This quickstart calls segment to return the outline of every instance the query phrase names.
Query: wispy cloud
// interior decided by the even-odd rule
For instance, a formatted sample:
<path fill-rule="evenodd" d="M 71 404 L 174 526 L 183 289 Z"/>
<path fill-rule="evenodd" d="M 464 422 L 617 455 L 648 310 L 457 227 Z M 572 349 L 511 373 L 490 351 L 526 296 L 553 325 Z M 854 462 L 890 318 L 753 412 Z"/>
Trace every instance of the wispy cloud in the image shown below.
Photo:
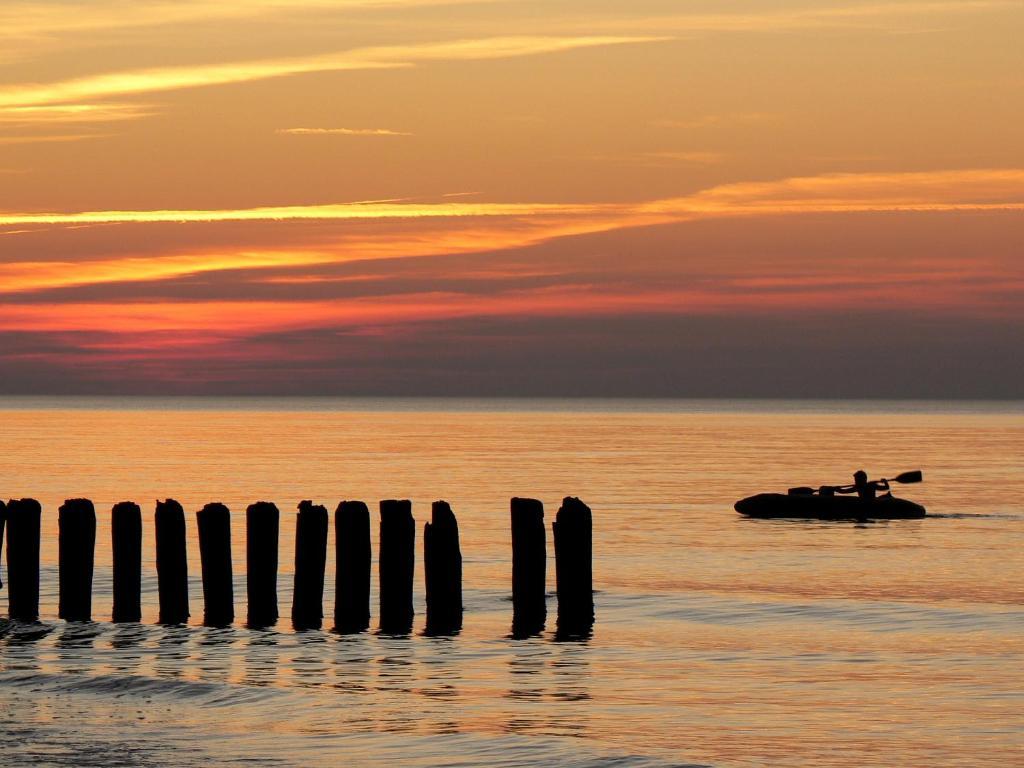
<path fill-rule="evenodd" d="M 1007 210 L 1024 211 L 1024 169 L 875 174 L 841 174 L 722 185 L 692 195 L 643 203 L 573 204 L 439 203 L 362 203 L 205 211 L 112 211 L 69 213 L 0 213 L 0 227 L 85 226 L 92 224 L 208 223 L 325 220 L 380 220 L 382 229 L 347 231 L 332 241 L 302 242 L 276 247 L 222 247 L 185 253 L 119 257 L 79 261 L 37 260 L 0 264 L 0 292 L 15 293 L 105 283 L 163 280 L 204 273 L 338 264 L 446 254 L 451 255 L 517 249 L 557 239 L 639 226 L 734 216 L 790 215 L 832 212 Z M 423 226 L 386 228 L 388 221 L 423 219 Z"/>
<path fill-rule="evenodd" d="M 621 31 L 639 31 L 656 29 L 669 34 L 704 33 L 766 33 L 850 27 L 887 29 L 883 23 L 927 20 L 931 29 L 937 16 L 974 14 L 1020 7 L 1016 0 L 939 0 L 935 2 L 914 2 L 853 4 L 846 6 L 771 10 L 763 12 L 711 13 L 683 13 L 648 15 L 637 14 L 609 19 L 598 27 Z"/>
<path fill-rule="evenodd" d="M 794 213 L 848 211 L 874 211 L 1024 210 L 1024 169 L 974 169 L 964 170 L 891 173 L 841 173 L 764 182 L 746 182 L 721 185 L 687 197 L 656 202 L 645 207 L 649 210 L 684 211 L 699 214 L 721 214 Z"/>
<path fill-rule="evenodd" d="M 80 103 L 22 107 L 7 107 L 0 111 L 0 123 L 6 124 L 23 125 L 112 122 L 139 118 L 154 114 L 153 108 L 147 105 L 124 103 L 103 103 L 97 104 Z"/>
<path fill-rule="evenodd" d="M 276 133 L 296 135 L 334 135 L 368 137 L 402 137 L 413 136 L 413 133 L 388 129 L 374 128 L 323 128 L 296 127 L 292 128 L 277 129 Z"/>
<path fill-rule="evenodd" d="M 0 264 L 0 293 L 16 293 L 108 283 L 141 282 L 171 279 L 204 273 L 334 265 L 427 256 L 480 253 L 485 251 L 518 249 L 552 240 L 620 228 L 629 224 L 652 223 L 669 219 L 663 215 L 645 215 L 642 220 L 627 221 L 621 215 L 597 216 L 542 216 L 534 218 L 520 214 L 480 223 L 475 220 L 457 225 L 448 220 L 443 227 L 371 232 L 338 237 L 332 242 L 312 245 L 300 243 L 278 248 L 256 247 L 224 248 L 166 255 L 132 256 L 76 261 L 35 260 Z M 36 230 L 10 230 L 1 234 L 28 233 Z"/>
<path fill-rule="evenodd" d="M 605 210 L 617 210 L 619 206 L 612 204 L 500 203 L 459 203 L 413 204 L 360 202 L 301 206 L 284 206 L 238 209 L 197 210 L 97 211 L 66 213 L 0 213 L 0 226 L 31 224 L 70 224 L 257 221 L 302 220 L 361 220 L 481 217 L 505 217 L 560 214 L 565 215 L 579 215 Z"/>
<path fill-rule="evenodd" d="M 385 302 L 375 297 L 342 301 L 247 302 L 243 313 L 236 302 L 174 302 L 11 305 L 0 306 L 0 331 L 65 332 L 109 332 L 141 335 L 161 332 L 212 331 L 229 336 L 308 328 L 371 325 L 389 325 L 464 317 L 521 315 L 556 316 L 637 312 L 676 311 L 684 304 L 696 309 L 738 305 L 746 298 L 715 296 L 681 288 L 641 293 L 621 291 L 594 291 L 585 286 L 563 286 L 553 289 L 516 292 L 498 296 L 479 296 L 442 292 L 387 297 Z"/>
<path fill-rule="evenodd" d="M 44 135 L 0 136 L 0 145 L 30 144 L 41 143 L 64 143 L 103 138 L 108 137 L 113 134 L 105 134 L 90 133 L 88 134 L 66 134 Z"/>
<path fill-rule="evenodd" d="M 16 84 L 0 88 L 0 108 L 40 106 L 138 95 L 187 88 L 221 85 L 318 72 L 412 67 L 421 62 L 500 59 L 569 51 L 583 48 L 649 42 L 665 38 L 629 36 L 518 36 L 458 40 L 436 43 L 362 48 L 320 55 L 200 65 L 127 70 L 40 84 Z"/>
<path fill-rule="evenodd" d="M 979 169 L 967 170 L 891 173 L 833 174 L 768 181 L 724 184 L 688 196 L 637 203 L 511 203 L 465 202 L 419 203 L 389 201 L 203 210 L 119 210 L 72 212 L 0 212 L 0 226 L 177 223 L 309 220 L 367 220 L 459 218 L 588 217 L 657 215 L 686 219 L 697 216 L 845 211 L 954 210 L 995 210 L 1024 209 L 1024 169 Z"/>
<path fill-rule="evenodd" d="M 150 0 L 128 3 L 117 0 L 98 0 L 77 4 L 71 13 L 65 3 L 42 3 L 37 0 L 9 0 L 0 7 L 0 40 L 15 40 L 38 41 L 68 34 L 105 32 L 152 27 L 164 28 L 170 25 L 265 17 L 286 13 L 292 17 L 303 12 L 329 11 L 342 12 L 364 10 L 382 10 L 449 5 L 483 4 L 494 0 L 244 0 Z"/>

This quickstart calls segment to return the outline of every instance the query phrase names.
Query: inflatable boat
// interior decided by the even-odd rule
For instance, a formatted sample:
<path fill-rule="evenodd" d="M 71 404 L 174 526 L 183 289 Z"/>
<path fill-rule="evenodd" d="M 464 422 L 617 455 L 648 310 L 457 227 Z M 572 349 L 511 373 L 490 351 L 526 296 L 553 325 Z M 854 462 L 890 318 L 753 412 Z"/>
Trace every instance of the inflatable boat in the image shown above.
<path fill-rule="evenodd" d="M 791 488 L 788 493 L 762 493 L 738 501 L 734 506 L 735 510 L 745 516 L 757 518 L 783 518 L 829 520 L 855 520 L 918 519 L 926 516 L 926 509 L 918 504 L 889 494 L 890 483 L 908 484 L 921 482 L 924 474 L 919 470 L 905 472 L 891 479 L 869 480 L 866 472 L 861 470 L 854 474 L 854 484 L 841 486 L 799 487 Z"/>
<path fill-rule="evenodd" d="M 899 519 L 918 519 L 926 516 L 926 510 L 923 506 L 908 500 L 886 495 L 873 499 L 865 499 L 855 496 L 831 496 L 794 494 L 762 493 L 737 501 L 734 510 L 745 516 L 757 518 L 787 518 L 828 520 Z"/>

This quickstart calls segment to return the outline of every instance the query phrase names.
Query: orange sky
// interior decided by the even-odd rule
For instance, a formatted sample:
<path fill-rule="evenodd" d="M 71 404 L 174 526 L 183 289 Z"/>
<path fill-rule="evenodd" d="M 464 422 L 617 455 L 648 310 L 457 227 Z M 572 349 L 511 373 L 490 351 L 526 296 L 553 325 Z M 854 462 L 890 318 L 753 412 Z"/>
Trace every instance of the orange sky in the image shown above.
<path fill-rule="evenodd" d="M 233 0 L 75 4 L 13 0 L 0 13 L 0 392 L 200 392 L 731 395 L 1024 396 L 1024 378 L 977 361 L 1021 357 L 1024 320 L 1024 5 L 1016 0 L 911 0 L 885 3 L 646 0 L 447 0 Z M 809 359 L 815 372 L 793 386 L 792 367 Z M 887 380 L 873 372 L 880 362 L 903 371 Z"/>

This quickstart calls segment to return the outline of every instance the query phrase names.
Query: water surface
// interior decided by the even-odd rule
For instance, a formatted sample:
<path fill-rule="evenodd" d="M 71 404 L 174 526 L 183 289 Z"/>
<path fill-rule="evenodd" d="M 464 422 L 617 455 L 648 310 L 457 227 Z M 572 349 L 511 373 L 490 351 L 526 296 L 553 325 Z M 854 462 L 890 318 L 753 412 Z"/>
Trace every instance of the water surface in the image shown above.
<path fill-rule="evenodd" d="M 0 399 L 0 497 L 34 496 L 44 504 L 42 624 L 0 629 L 0 758 L 6 764 L 98 765 L 312 764 L 673 765 L 734 766 L 1011 765 L 1024 763 L 1024 407 L 1017 403 L 362 400 Z M 424 638 L 421 561 L 417 563 L 417 623 L 412 637 L 292 632 L 285 619 L 271 631 L 204 628 L 194 512 L 209 501 L 224 501 L 233 511 L 237 615 L 244 620 L 244 507 L 257 499 L 275 500 L 282 509 L 281 616 L 289 613 L 295 504 L 309 498 L 333 508 L 340 499 L 412 498 L 419 550 L 431 500 L 446 498 L 459 516 L 465 565 L 465 628 L 457 638 Z M 594 509 L 597 624 L 588 641 L 555 642 L 553 620 L 538 638 L 511 641 L 509 496 L 541 497 L 551 520 L 563 495 L 582 497 Z M 877 475 L 922 468 L 927 482 L 905 490 L 932 513 L 924 520 L 866 524 L 746 520 L 730 509 L 739 496 L 796 485 L 844 482 L 860 466 Z M 69 625 L 56 620 L 56 509 L 66 497 L 92 497 L 100 514 L 93 624 Z M 151 522 L 155 498 L 179 499 L 188 512 L 193 627 L 157 627 Z M 122 498 L 144 506 L 143 624 L 111 626 L 109 509 Z M 329 557 L 325 613 L 333 608 L 333 567 Z"/>

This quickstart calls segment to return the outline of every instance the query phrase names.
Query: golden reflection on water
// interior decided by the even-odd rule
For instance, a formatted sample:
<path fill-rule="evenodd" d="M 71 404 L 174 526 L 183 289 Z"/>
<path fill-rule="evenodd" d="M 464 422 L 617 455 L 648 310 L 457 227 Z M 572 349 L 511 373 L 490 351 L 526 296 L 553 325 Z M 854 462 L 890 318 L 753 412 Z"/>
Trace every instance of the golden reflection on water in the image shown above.
<path fill-rule="evenodd" d="M 1024 699 L 1024 577 L 1024 415 L 1020 411 L 943 413 L 703 412 L 506 412 L 305 410 L 226 410 L 207 405 L 195 410 L 0 409 L 2 497 L 35 496 L 44 504 L 42 627 L 10 629 L 0 641 L 0 681 L 13 714 L 1 728 L 37 728 L 34 758 L 54 758 L 69 731 L 111 745 L 124 723 L 131 722 L 137 764 L 147 765 L 155 745 L 172 745 L 181 765 L 227 756 L 253 761 L 270 754 L 296 764 L 399 760 L 428 765 L 452 758 L 491 763 L 583 762 L 621 756 L 717 765 L 1011 765 L 1024 755 L 1020 713 Z M 422 562 L 417 562 L 415 635 L 409 638 L 291 631 L 288 623 L 296 502 L 307 497 L 332 509 L 340 499 L 412 498 L 418 523 L 417 559 L 431 500 L 448 499 L 459 518 L 465 564 L 465 630 L 455 638 L 423 638 Z M 590 642 L 554 643 L 553 603 L 544 637 L 511 641 L 509 498 L 515 494 L 542 498 L 550 521 L 562 495 L 583 497 L 594 508 L 597 624 Z M 744 520 L 730 510 L 735 499 L 758 491 L 844 480 L 862 466 L 877 475 L 922 468 L 927 482 L 903 490 L 935 515 L 925 520 L 856 525 Z M 56 625 L 56 508 L 65 497 L 92 497 L 99 515 L 93 626 Z M 244 629 L 244 508 L 257 499 L 275 500 L 281 508 L 281 623 L 271 631 Z M 152 527 L 153 500 L 171 496 L 188 512 L 192 627 L 157 627 Z M 204 629 L 194 511 L 214 499 L 232 508 L 237 627 Z M 144 625 L 110 625 L 110 507 L 121 499 L 134 499 L 144 507 Z M 335 585 L 329 556 L 324 606 L 329 627 Z"/>

